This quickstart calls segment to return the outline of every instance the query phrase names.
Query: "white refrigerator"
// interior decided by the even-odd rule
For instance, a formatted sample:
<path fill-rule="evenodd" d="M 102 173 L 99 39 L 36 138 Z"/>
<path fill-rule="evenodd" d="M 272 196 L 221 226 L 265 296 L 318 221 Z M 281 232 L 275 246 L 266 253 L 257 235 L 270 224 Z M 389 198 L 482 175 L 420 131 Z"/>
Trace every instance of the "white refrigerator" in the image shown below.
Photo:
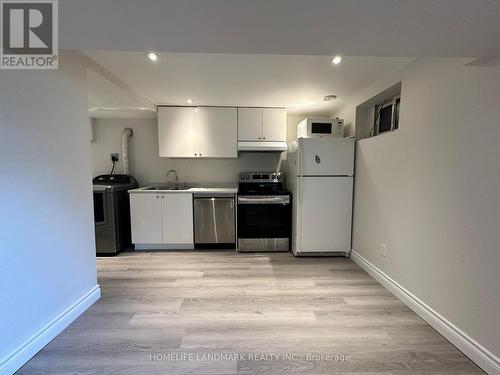
<path fill-rule="evenodd" d="M 289 149 L 287 165 L 287 187 L 293 194 L 292 245 L 294 255 L 348 255 L 351 248 L 352 207 L 354 164 L 354 138 L 300 138 L 289 144 Z"/>

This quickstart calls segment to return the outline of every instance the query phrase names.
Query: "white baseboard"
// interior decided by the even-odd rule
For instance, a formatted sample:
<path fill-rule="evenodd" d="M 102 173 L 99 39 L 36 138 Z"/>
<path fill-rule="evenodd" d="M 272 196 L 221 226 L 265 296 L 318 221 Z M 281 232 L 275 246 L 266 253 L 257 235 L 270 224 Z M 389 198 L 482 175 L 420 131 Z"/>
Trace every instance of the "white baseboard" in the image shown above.
<path fill-rule="evenodd" d="M 449 341 L 480 367 L 486 372 L 491 375 L 500 375 L 500 359 L 481 345 L 418 298 L 375 266 L 356 251 L 351 251 L 351 259 L 378 281 L 386 288 Z"/>
<path fill-rule="evenodd" d="M 60 333 L 100 298 L 101 294 L 99 285 L 97 285 L 57 317 L 29 339 L 9 356 L 0 363 L 0 375 L 9 375 L 13 374 L 27 362 Z"/>

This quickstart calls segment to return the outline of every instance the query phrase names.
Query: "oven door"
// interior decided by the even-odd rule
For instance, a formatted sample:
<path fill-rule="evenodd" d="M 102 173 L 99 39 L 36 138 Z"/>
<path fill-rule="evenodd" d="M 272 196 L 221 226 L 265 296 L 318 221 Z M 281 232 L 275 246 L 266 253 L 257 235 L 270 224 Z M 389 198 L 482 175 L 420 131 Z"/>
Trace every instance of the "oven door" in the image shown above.
<path fill-rule="evenodd" d="M 291 230 L 291 211 L 290 196 L 238 196 L 238 238 L 289 238 Z"/>

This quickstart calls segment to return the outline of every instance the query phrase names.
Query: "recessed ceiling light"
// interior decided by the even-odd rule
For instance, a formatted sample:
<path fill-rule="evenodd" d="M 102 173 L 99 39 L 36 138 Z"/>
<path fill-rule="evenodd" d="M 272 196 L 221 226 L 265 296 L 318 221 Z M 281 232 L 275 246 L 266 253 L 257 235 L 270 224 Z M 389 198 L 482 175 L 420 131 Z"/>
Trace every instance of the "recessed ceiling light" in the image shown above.
<path fill-rule="evenodd" d="M 193 100 L 192 102 L 192 99 L 187 99 L 187 103 L 190 104 L 192 104 Z"/>
<path fill-rule="evenodd" d="M 335 65 L 341 64 L 339 63 L 342 61 L 342 57 L 338 55 L 336 56 L 332 59 L 332 63 Z"/>
<path fill-rule="evenodd" d="M 323 97 L 323 101 L 331 101 L 336 99 L 337 97 L 336 95 L 330 94 L 331 95 L 326 95 Z"/>
<path fill-rule="evenodd" d="M 151 61 L 156 62 L 158 60 L 158 56 L 157 54 L 153 52 L 149 52 L 148 54 L 147 52 L 147 56 Z"/>

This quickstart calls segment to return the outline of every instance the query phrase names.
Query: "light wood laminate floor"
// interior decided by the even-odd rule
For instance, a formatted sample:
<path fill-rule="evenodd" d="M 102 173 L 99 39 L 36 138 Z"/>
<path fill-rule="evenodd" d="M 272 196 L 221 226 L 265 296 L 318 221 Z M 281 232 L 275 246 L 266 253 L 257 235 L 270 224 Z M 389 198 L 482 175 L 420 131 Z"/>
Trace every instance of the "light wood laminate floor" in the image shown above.
<path fill-rule="evenodd" d="M 289 253 L 238 254 L 231 251 L 212 252 L 175 252 L 125 253 L 113 258 L 97 258 L 98 278 L 102 291 L 102 298 L 22 368 L 18 374 L 115 374 L 356 374 L 360 375 L 377 374 L 407 375 L 414 374 L 484 374 L 477 366 L 348 258 L 295 258 Z"/>

